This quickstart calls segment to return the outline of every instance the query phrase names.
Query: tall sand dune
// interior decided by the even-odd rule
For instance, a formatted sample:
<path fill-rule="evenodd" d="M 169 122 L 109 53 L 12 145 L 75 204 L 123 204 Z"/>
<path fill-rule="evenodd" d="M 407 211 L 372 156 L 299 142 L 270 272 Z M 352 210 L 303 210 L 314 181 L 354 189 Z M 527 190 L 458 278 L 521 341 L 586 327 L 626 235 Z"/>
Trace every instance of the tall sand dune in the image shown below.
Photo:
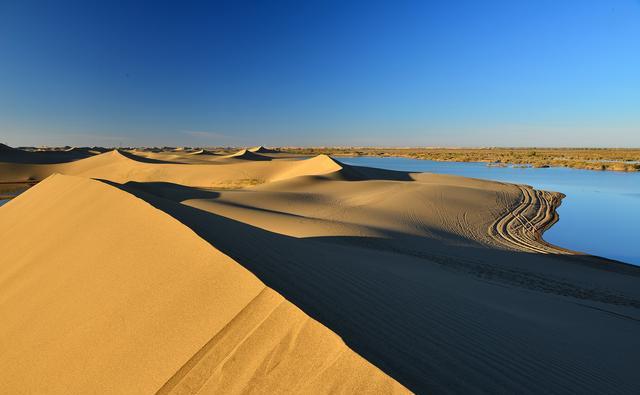
<path fill-rule="evenodd" d="M 76 177 L 54 175 L 0 209 L 0 247 L 4 253 L 0 265 L 0 369 L 3 373 L 0 388 L 3 393 L 309 393 L 401 393 L 407 390 L 349 349 L 334 333 L 306 315 L 230 258 L 203 240 L 184 225 L 140 199 L 102 182 Z"/>

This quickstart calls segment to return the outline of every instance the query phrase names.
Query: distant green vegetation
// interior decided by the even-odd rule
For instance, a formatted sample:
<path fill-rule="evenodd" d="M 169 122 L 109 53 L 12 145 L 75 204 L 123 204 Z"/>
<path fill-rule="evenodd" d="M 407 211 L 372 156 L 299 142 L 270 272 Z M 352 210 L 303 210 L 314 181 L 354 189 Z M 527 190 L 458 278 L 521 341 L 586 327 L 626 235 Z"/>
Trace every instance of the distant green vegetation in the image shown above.
<path fill-rule="evenodd" d="M 554 148 L 377 148 L 355 147 L 318 147 L 316 148 L 285 148 L 281 150 L 292 153 L 306 155 L 326 154 L 336 156 L 389 156 L 441 161 L 476 162 L 485 162 L 495 165 L 524 165 L 536 167 L 566 167 L 595 170 L 625 171 L 629 172 L 640 171 L 640 149 Z"/>

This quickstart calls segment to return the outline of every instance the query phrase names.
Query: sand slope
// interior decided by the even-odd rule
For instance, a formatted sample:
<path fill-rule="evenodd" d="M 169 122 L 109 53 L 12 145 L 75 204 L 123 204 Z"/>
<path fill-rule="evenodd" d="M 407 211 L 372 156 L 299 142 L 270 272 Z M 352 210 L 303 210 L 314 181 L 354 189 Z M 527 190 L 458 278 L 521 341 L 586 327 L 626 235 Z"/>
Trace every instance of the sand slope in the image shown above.
<path fill-rule="evenodd" d="M 256 152 L 259 151 L 253 151 L 244 149 L 232 154 L 227 156 L 224 158 L 231 159 L 251 160 L 254 161 L 265 161 L 271 159 Z"/>
<path fill-rule="evenodd" d="M 291 160 L 274 160 L 246 151 L 242 153 L 220 158 L 205 164 L 188 164 L 172 162 L 155 157 L 146 157 L 124 151 L 115 150 L 74 162 L 55 164 L 0 163 L 0 181 L 41 180 L 52 174 L 57 173 L 109 180 L 121 183 L 129 181 L 148 182 L 169 182 L 188 186 L 233 188 L 264 183 L 303 175 L 320 175 L 335 171 L 335 166 L 331 164 L 327 165 L 326 159 L 318 160 L 311 159 L 295 161 Z"/>
<path fill-rule="evenodd" d="M 411 174 L 348 166 L 326 157 L 313 158 L 333 170 L 323 175 L 288 178 L 237 191 L 192 189 L 179 185 L 129 182 L 119 187 L 135 194 L 178 219 L 312 316 L 340 335 L 352 349 L 414 391 L 422 393 L 517 393 L 564 392 L 635 393 L 640 389 L 634 368 L 640 363 L 640 346 L 636 333 L 640 330 L 640 269 L 589 256 L 560 254 L 541 240 L 539 231 L 552 223 L 559 194 L 536 191 L 524 186 L 434 174 Z"/>
<path fill-rule="evenodd" d="M 346 347 L 340 338 L 267 287 L 248 271 L 204 241 L 179 222 L 141 200 L 101 182 L 82 178 L 55 175 L 0 208 L 0 247 L 4 253 L 0 265 L 0 369 L 3 373 L 0 391 L 6 393 L 164 393 L 285 393 L 333 392 L 360 393 L 405 392 L 401 386 Z"/>
<path fill-rule="evenodd" d="M 0 273 L 0 309 L 11 317 L 0 336 L 0 350 L 8 346 L 10 361 L 26 359 L 24 364 L 3 362 L 11 380 L 33 381 L 46 362 L 30 350 L 43 348 L 45 355 L 67 358 L 82 347 L 61 335 L 54 342 L 40 321 L 55 322 L 51 314 L 70 319 L 66 334 L 90 328 L 81 342 L 99 350 L 96 358 L 82 354 L 91 378 L 124 376 L 114 358 L 133 352 L 151 356 L 156 366 L 139 366 L 128 360 L 123 369 L 148 369 L 159 374 L 139 381 L 162 391 L 180 391 L 186 387 L 221 392 L 236 390 L 279 393 L 277 386 L 286 381 L 296 393 L 308 392 L 303 383 L 322 390 L 351 393 L 387 390 L 388 379 L 375 373 L 365 380 L 357 373 L 371 365 L 348 365 L 352 357 L 330 364 L 334 355 L 350 355 L 339 340 L 318 340 L 328 327 L 358 354 L 415 393 L 640 393 L 637 368 L 640 364 L 640 268 L 557 248 L 544 242 L 542 232 L 557 220 L 556 209 L 563 194 L 535 190 L 527 186 L 424 173 L 407 173 L 347 165 L 324 155 L 302 160 L 267 153 L 271 161 L 215 157 L 206 163 L 184 162 L 200 155 L 175 152 L 152 155 L 115 151 L 71 163 L 50 165 L 0 163 L 0 177 L 45 177 L 55 171 L 106 180 L 102 182 L 57 176 L 0 209 L 0 242 L 11 258 Z M 207 314 L 227 295 L 226 286 L 239 296 L 218 321 Z M 212 261 L 224 260 L 226 269 L 213 273 L 197 264 L 213 253 Z M 99 333 L 118 331 L 119 336 L 92 337 L 93 324 Z M 206 283 L 225 292 L 213 298 Z M 81 362 L 70 361 L 71 371 L 79 375 Z M 89 313 L 104 304 L 110 315 Z M 308 368 L 321 375 L 310 377 L 297 372 Z M 239 263 L 269 288 L 238 267 Z M 143 337 L 125 331 L 133 326 Z M 19 318 L 16 311 L 35 312 Z M 219 361 L 232 348 L 232 358 Z M 130 311 L 131 299 L 141 303 Z M 50 314 L 45 305 L 55 300 Z M 108 369 L 98 369 L 103 358 Z M 124 383 L 138 383 L 129 376 Z"/>
<path fill-rule="evenodd" d="M 250 148 L 249 147 L 248 151 L 261 154 L 277 153 L 280 151 L 269 149 L 263 146 L 258 146 Z"/>

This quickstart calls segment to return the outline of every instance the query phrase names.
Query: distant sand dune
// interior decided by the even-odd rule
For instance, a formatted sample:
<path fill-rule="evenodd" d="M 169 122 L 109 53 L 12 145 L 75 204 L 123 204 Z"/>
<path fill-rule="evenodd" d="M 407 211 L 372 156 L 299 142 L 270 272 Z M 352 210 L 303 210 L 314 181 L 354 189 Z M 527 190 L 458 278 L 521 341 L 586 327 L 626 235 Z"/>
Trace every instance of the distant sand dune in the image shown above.
<path fill-rule="evenodd" d="M 226 156 L 225 158 L 258 161 L 264 161 L 271 160 L 271 158 L 264 156 L 249 150 L 243 149 L 231 155 Z"/>
<path fill-rule="evenodd" d="M 219 155 L 211 151 L 203 149 L 201 149 L 193 152 L 188 153 L 191 155 Z"/>
<path fill-rule="evenodd" d="M 244 150 L 231 156 L 223 157 L 218 161 L 205 164 L 187 164 L 172 162 L 155 157 L 147 157 L 125 151 L 115 150 L 78 161 L 49 165 L 13 163 L 0 163 L 0 180 L 9 180 L 13 181 L 30 179 L 41 180 L 55 173 L 105 179 L 121 183 L 128 181 L 149 182 L 155 181 L 166 182 L 198 187 L 218 187 L 252 185 L 304 175 L 320 175 L 339 170 L 339 166 L 328 164 L 326 159 L 310 159 L 297 161 L 285 160 L 273 161 L 269 158 Z M 224 158 L 233 160 L 225 162 Z"/>
<path fill-rule="evenodd" d="M 51 164 L 68 162 L 87 158 L 95 154 L 95 152 L 88 149 L 73 147 L 65 150 L 53 151 L 41 151 L 31 152 L 13 148 L 4 144 L 0 144 L 0 163 L 5 162 L 5 163 L 36 164 Z"/>
<path fill-rule="evenodd" d="M 261 154 L 270 153 L 278 153 L 279 151 L 274 150 L 265 148 L 264 146 L 256 146 L 258 147 L 253 147 L 247 150 L 254 153 L 263 153 Z"/>

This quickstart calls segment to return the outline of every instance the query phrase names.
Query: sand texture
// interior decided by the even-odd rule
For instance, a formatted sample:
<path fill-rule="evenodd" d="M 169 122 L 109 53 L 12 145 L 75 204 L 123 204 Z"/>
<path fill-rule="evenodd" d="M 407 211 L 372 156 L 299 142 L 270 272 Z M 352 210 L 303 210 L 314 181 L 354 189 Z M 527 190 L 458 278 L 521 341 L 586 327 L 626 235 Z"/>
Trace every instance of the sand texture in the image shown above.
<path fill-rule="evenodd" d="M 227 155 L 211 152 L 181 152 L 113 151 L 64 163 L 38 164 L 0 159 L 0 181 L 45 180 L 0 208 L 0 241 L 3 253 L 0 268 L 0 362 L 3 375 L 0 392 L 104 393 L 197 393 L 381 393 L 410 391 L 423 393 L 639 393 L 640 339 L 640 271 L 637 267 L 556 247 L 543 241 L 543 232 L 559 220 L 556 210 L 564 195 L 525 186 L 452 176 L 391 171 L 346 165 L 326 155 L 302 159 L 258 147 Z"/>
<path fill-rule="evenodd" d="M 218 393 L 330 393 L 334 389 L 351 393 L 389 393 L 406 391 L 399 384 L 345 346 L 339 337 L 295 307 L 237 263 L 207 243 L 179 222 L 140 199 L 99 181 L 68 176 L 54 175 L 8 204 L 0 213 L 0 222 L 4 225 L 0 231 L 3 259 L 0 275 L 0 316 L 4 317 L 0 327 L 1 371 L 0 391 L 4 393 Z"/>

